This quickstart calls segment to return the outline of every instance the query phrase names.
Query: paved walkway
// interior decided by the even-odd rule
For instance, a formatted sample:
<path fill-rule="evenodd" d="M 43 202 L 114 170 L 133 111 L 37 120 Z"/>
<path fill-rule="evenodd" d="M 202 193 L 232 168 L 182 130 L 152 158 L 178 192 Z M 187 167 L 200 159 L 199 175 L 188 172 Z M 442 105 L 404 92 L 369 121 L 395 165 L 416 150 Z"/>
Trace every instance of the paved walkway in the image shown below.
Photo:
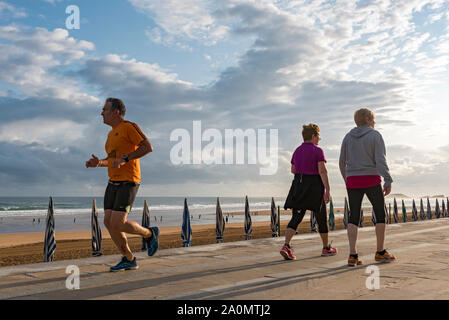
<path fill-rule="evenodd" d="M 347 267 L 348 245 L 345 230 L 333 232 L 329 236 L 340 253 L 332 257 L 321 257 L 321 243 L 318 233 L 294 236 L 293 243 L 297 261 L 286 261 L 278 254 L 284 238 L 272 238 L 175 249 L 161 250 L 153 257 L 149 257 L 143 252 L 136 253 L 140 270 L 110 273 L 108 267 L 119 262 L 119 255 L 0 268 L 0 299 L 212 299 L 253 300 L 286 299 L 445 299 L 449 296 L 449 218 L 393 225 L 387 227 L 387 249 L 398 256 L 398 263 L 381 264 L 374 262 L 375 236 L 373 227 L 360 229 L 358 247 L 365 264 L 355 268 Z M 67 273 L 66 268 L 71 265 L 77 266 L 80 271 L 80 290 L 70 290 L 66 288 Z M 369 290 L 366 284 L 376 284 L 371 280 L 373 267 L 379 267 L 379 289 Z"/>

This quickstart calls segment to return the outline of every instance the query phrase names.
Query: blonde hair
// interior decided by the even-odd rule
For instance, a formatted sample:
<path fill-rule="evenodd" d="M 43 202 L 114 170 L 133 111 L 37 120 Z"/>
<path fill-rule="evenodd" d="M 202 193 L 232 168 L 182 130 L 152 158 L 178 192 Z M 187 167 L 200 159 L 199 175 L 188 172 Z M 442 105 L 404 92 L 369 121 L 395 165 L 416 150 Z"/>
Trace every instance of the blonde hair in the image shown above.
<path fill-rule="evenodd" d="M 313 135 L 319 135 L 320 129 L 318 125 L 310 123 L 311 124 L 305 125 L 303 125 L 302 135 L 305 142 L 306 141 L 311 140 Z"/>
<path fill-rule="evenodd" d="M 354 113 L 354 120 L 357 126 L 363 126 L 367 124 L 366 121 L 366 117 L 367 117 L 371 120 L 373 120 L 375 116 L 373 112 L 369 109 L 365 108 L 361 108 Z"/>

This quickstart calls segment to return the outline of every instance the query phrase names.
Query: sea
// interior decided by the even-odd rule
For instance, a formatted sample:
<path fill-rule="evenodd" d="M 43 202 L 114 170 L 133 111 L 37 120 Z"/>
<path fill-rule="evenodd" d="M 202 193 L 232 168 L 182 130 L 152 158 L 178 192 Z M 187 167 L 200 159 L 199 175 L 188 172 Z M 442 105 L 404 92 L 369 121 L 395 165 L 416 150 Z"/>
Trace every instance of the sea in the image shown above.
<path fill-rule="evenodd" d="M 49 197 L 0 197 L 0 234 L 13 233 L 44 232 L 49 203 Z M 100 227 L 104 229 L 103 219 L 104 215 L 103 206 L 103 197 L 52 197 L 54 210 L 55 229 L 60 231 L 87 230 L 91 229 L 91 217 L 94 198 L 98 210 Z M 148 202 L 151 226 L 181 226 L 182 222 L 185 197 L 136 197 L 128 219 L 141 223 L 145 199 Z M 216 197 L 192 197 L 187 200 L 192 225 L 216 224 Z M 245 197 L 220 197 L 220 203 L 224 216 L 228 218 L 229 223 L 244 223 L 244 216 L 230 214 L 236 212 L 245 212 Z M 250 212 L 270 210 L 271 206 L 271 197 L 249 197 Z M 252 221 L 270 221 L 270 216 L 252 215 Z M 282 207 L 286 198 L 274 197 L 276 205 Z"/>
<path fill-rule="evenodd" d="M 13 233 L 44 232 L 49 202 L 49 197 L 0 197 L 0 234 Z M 55 216 L 55 229 L 59 231 L 86 230 L 91 229 L 91 216 L 94 198 L 99 212 L 99 222 L 102 229 L 104 229 L 103 219 L 104 215 L 103 208 L 103 197 L 52 197 Z M 184 206 L 184 197 L 137 197 L 128 218 L 141 224 L 144 204 L 145 199 L 148 203 L 150 215 L 150 226 L 181 226 Z M 216 197 L 192 197 L 187 200 L 192 225 L 216 224 Z M 220 202 L 223 213 L 230 223 L 244 223 L 244 215 L 233 215 L 234 212 L 245 212 L 245 197 L 220 197 Z M 263 210 L 271 210 L 271 197 L 249 197 L 249 206 L 252 213 Z M 270 215 L 252 215 L 252 221 L 270 221 Z M 396 200 L 401 213 L 401 201 L 404 200 L 406 207 L 412 206 L 412 198 L 403 199 Z M 286 197 L 274 197 L 276 207 L 282 208 Z M 344 198 L 333 200 L 334 208 L 344 208 Z M 393 199 L 386 199 L 386 204 L 393 206 Z M 281 215 L 281 220 L 290 219 L 290 215 Z M 362 205 L 371 207 L 366 198 Z M 431 202 L 433 208 L 435 204 L 434 198 Z M 419 207 L 419 199 L 415 203 Z M 334 215 L 338 217 L 339 213 Z"/>

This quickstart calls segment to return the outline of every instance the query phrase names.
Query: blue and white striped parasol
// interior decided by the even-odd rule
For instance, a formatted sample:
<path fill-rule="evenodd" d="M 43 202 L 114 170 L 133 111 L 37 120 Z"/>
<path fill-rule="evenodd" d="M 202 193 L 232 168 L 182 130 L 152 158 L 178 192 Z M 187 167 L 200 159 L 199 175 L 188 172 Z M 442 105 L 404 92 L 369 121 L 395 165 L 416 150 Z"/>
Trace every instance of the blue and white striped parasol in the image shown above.
<path fill-rule="evenodd" d="M 432 219 L 432 212 L 430 204 L 429 198 L 427 198 L 427 219 Z"/>
<path fill-rule="evenodd" d="M 223 237 L 225 230 L 225 220 L 222 211 L 221 207 L 218 196 L 217 198 L 216 213 L 216 242 L 218 243 L 222 243 L 223 241 Z"/>
<path fill-rule="evenodd" d="M 402 201 L 402 214 L 403 222 L 406 223 L 407 221 L 407 214 L 405 204 L 403 199 Z"/>
<path fill-rule="evenodd" d="M 398 223 L 399 222 L 398 211 L 397 203 L 395 198 L 394 197 L 393 211 L 394 209 L 393 214 L 393 215 L 395 223 Z"/>
<path fill-rule="evenodd" d="M 424 209 L 422 197 L 420 200 L 420 216 L 421 220 L 425 220 L 426 217 Z"/>
<path fill-rule="evenodd" d="M 52 197 L 50 197 L 48 210 L 46 222 L 46 226 L 44 242 L 44 262 L 49 262 L 53 261 L 54 257 L 54 253 L 56 248 L 55 234 L 54 211 L 53 202 Z"/>
<path fill-rule="evenodd" d="M 245 234 L 245 238 L 246 240 L 250 240 L 252 236 L 252 224 L 249 206 L 248 198 L 246 195 L 245 200 L 245 217 L 244 224 Z"/>
<path fill-rule="evenodd" d="M 344 228 L 347 229 L 349 220 L 349 208 L 346 196 L 345 198 L 344 209 L 343 220 Z"/>
<path fill-rule="evenodd" d="M 271 225 L 272 237 L 278 237 L 278 216 L 276 210 L 276 206 L 275 204 L 274 199 L 272 196 L 271 207 Z"/>
<path fill-rule="evenodd" d="M 387 207 L 386 206 L 386 202 L 384 205 L 385 216 L 385 220 L 386 224 L 390 224 L 390 217 L 388 213 Z"/>
<path fill-rule="evenodd" d="M 446 198 L 446 217 L 449 217 L 449 198 Z"/>
<path fill-rule="evenodd" d="M 93 199 L 92 211 L 91 218 L 92 242 L 92 256 L 102 256 L 102 251 L 101 247 L 102 239 L 102 235 L 100 226 L 98 222 L 98 212 L 96 203 L 96 199 Z"/>
<path fill-rule="evenodd" d="M 393 223 L 392 222 L 391 213 L 391 203 L 389 203 L 388 210 L 388 214 L 389 224 Z"/>
<path fill-rule="evenodd" d="M 446 212 L 445 202 L 443 198 L 442 203 L 442 217 L 446 217 L 446 215 L 447 217 Z"/>
<path fill-rule="evenodd" d="M 142 227 L 146 228 L 150 228 L 150 217 L 149 208 L 147 200 L 144 201 L 144 206 L 142 216 Z M 142 238 L 142 246 L 141 250 L 143 251 L 147 251 L 148 249 L 148 239 L 146 239 Z"/>
<path fill-rule="evenodd" d="M 435 214 L 436 218 L 440 218 L 441 214 L 439 203 L 437 198 L 436 200 L 435 210 Z"/>
<path fill-rule="evenodd" d="M 335 219 L 333 203 L 332 197 L 330 200 L 329 209 L 329 222 L 328 222 L 330 230 L 333 231 L 335 228 Z"/>
<path fill-rule="evenodd" d="M 310 222 L 311 232 L 316 233 L 317 231 L 317 224 L 316 213 L 314 211 L 310 211 Z"/>
<path fill-rule="evenodd" d="M 414 198 L 413 200 L 412 205 L 412 219 L 413 221 L 417 221 L 418 219 L 418 214 L 417 209 Z"/>
<path fill-rule="evenodd" d="M 363 226 L 364 218 L 364 214 L 363 209 L 361 209 L 360 214 L 359 227 L 362 228 Z"/>
<path fill-rule="evenodd" d="M 183 247 L 190 247 L 191 245 L 191 240 L 192 232 L 190 220 L 190 216 L 186 198 L 185 197 L 183 216 L 182 230 L 181 237 L 183 241 Z"/>

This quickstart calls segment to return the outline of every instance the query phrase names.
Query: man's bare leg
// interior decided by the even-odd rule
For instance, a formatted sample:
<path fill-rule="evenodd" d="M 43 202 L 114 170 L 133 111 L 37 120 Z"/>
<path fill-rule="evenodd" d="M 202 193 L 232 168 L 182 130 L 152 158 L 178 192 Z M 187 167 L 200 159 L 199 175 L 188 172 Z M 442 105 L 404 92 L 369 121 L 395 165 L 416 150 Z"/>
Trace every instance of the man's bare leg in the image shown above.
<path fill-rule="evenodd" d="M 113 224 L 119 225 L 120 232 L 122 232 L 130 234 L 134 234 L 142 236 L 144 238 L 148 238 L 152 236 L 152 231 L 148 229 L 143 227 L 137 223 L 133 221 L 126 220 L 128 213 L 124 212 L 116 211 L 112 211 L 112 216 Z"/>
<path fill-rule="evenodd" d="M 134 256 L 132 252 L 129 247 L 126 235 L 125 233 L 132 234 L 136 234 L 146 238 L 153 236 L 151 230 L 145 228 L 133 221 L 129 221 L 126 219 L 128 214 L 127 212 L 115 211 L 111 211 L 111 224 L 114 235 L 114 241 L 117 246 L 124 256 L 130 261 L 134 260 Z"/>
<path fill-rule="evenodd" d="M 379 252 L 384 250 L 386 248 L 384 247 L 386 228 L 386 224 L 384 223 L 377 223 L 375 228 L 376 232 L 377 242 L 377 251 Z"/>
<path fill-rule="evenodd" d="M 112 210 L 105 210 L 105 214 L 104 223 L 110 235 L 112 240 L 121 253 L 124 256 L 132 258 L 132 254 L 130 257 L 129 252 L 131 252 L 128 247 L 127 249 L 129 250 L 123 249 L 123 244 L 124 240 L 126 243 L 126 236 L 124 233 L 116 231 L 112 226 Z"/>
<path fill-rule="evenodd" d="M 358 231 L 358 227 L 355 225 L 349 222 L 347 231 L 348 237 L 350 250 L 350 254 L 357 254 L 357 245 Z"/>

